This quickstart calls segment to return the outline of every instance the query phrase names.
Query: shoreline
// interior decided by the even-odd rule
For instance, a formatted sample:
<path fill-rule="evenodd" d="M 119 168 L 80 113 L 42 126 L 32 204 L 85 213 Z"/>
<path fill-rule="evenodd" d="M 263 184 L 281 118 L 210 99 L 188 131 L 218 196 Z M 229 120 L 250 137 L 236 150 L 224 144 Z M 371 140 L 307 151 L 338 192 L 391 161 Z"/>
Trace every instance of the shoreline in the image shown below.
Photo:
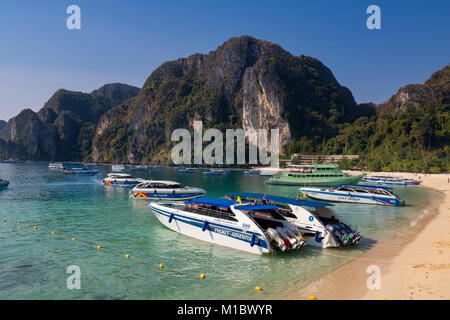
<path fill-rule="evenodd" d="M 418 179 L 419 175 L 423 183 L 419 186 L 407 186 L 411 187 L 424 187 L 431 188 L 439 192 L 442 196 L 439 202 L 432 205 L 407 227 L 399 230 L 393 238 L 380 241 L 359 257 L 339 267 L 330 273 L 314 281 L 304 288 L 300 288 L 295 292 L 284 297 L 289 300 L 307 299 L 311 296 L 324 300 L 365 300 L 392 299 L 396 300 L 417 299 L 450 299 L 450 280 L 448 276 L 450 269 L 450 186 L 448 174 L 427 174 L 391 172 L 377 173 L 377 175 L 392 175 Z M 369 290 L 367 286 L 368 279 L 372 274 L 366 272 L 367 268 L 374 265 L 378 266 L 381 274 L 381 288 Z M 352 170 L 351 174 L 360 174 Z"/>

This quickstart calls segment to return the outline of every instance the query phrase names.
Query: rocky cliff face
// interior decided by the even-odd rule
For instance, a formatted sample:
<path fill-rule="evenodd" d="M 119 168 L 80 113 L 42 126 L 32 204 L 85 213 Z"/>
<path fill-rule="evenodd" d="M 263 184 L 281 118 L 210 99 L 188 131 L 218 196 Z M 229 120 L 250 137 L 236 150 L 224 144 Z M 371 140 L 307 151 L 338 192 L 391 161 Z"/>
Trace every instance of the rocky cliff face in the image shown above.
<path fill-rule="evenodd" d="M 50 98 L 41 110 L 36 113 L 29 109 L 24 110 L 17 116 L 11 119 L 6 125 L 0 126 L 0 137 L 3 141 L 3 157 L 11 157 L 23 159 L 38 160 L 81 160 L 91 153 L 92 140 L 95 126 L 101 116 L 115 105 L 135 96 L 139 92 L 138 88 L 122 84 L 108 84 L 94 91 L 90 94 L 60 89 Z"/>
<path fill-rule="evenodd" d="M 381 114 L 388 112 L 402 113 L 406 112 L 408 108 L 417 108 L 425 106 L 427 104 L 441 105 L 442 104 L 450 104 L 450 67 L 449 65 L 436 72 L 423 84 L 409 84 L 399 89 L 397 93 L 393 96 L 385 103 L 380 105 L 379 112 Z"/>
<path fill-rule="evenodd" d="M 138 96 L 119 107 L 113 109 L 103 115 L 97 126 L 94 140 L 93 157 L 94 161 L 114 162 L 119 161 L 137 162 L 158 160 L 167 161 L 170 148 L 170 135 L 175 128 L 189 128 L 194 120 L 201 120 L 205 128 L 216 128 L 220 130 L 227 128 L 280 129 L 281 145 L 285 148 L 292 138 L 300 139 L 319 135 L 324 139 L 336 133 L 336 125 L 345 122 L 351 122 L 363 113 L 357 106 L 349 89 L 340 86 L 329 69 L 316 59 L 303 56 L 295 57 L 277 45 L 245 36 L 229 40 L 215 50 L 205 55 L 196 54 L 186 58 L 164 63 L 150 75 Z"/>

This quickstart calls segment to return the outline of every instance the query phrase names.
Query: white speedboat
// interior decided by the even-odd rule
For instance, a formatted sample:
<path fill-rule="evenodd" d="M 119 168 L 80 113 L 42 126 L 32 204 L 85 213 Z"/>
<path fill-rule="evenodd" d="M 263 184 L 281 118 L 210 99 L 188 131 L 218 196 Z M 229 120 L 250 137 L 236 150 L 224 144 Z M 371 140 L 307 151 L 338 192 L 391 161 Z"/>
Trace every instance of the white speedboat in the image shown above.
<path fill-rule="evenodd" d="M 329 188 L 314 188 L 304 187 L 299 189 L 300 192 L 305 192 L 308 197 L 312 199 L 327 201 L 368 204 L 392 206 L 398 206 L 405 205 L 405 201 L 400 199 L 396 194 L 392 192 L 392 188 L 379 186 L 344 184 Z"/>
<path fill-rule="evenodd" d="M 0 179 L 0 189 L 7 188 L 9 185 L 9 181 L 2 179 Z"/>
<path fill-rule="evenodd" d="M 126 170 L 126 167 L 124 165 L 120 164 L 115 164 L 117 165 L 111 165 L 111 168 L 113 172 L 120 172 Z"/>
<path fill-rule="evenodd" d="M 203 172 L 204 175 L 211 176 L 221 176 L 226 175 L 227 171 L 222 169 L 214 168 L 212 168 L 208 171 Z"/>
<path fill-rule="evenodd" d="M 254 201 L 255 203 L 274 204 L 279 207 L 274 211 L 276 211 L 296 226 L 301 233 L 303 238 L 307 241 L 307 245 L 322 247 L 323 248 L 356 245 L 362 238 L 356 228 L 345 222 L 339 217 L 337 213 L 328 208 L 334 204 L 322 202 L 299 200 L 285 197 L 254 193 L 242 193 L 230 193 L 225 195 L 224 198 L 235 199 L 241 199 L 241 201 Z"/>
<path fill-rule="evenodd" d="M 174 200 L 183 201 L 200 197 L 206 193 L 206 191 L 200 188 L 183 186 L 180 183 L 172 181 L 166 181 L 148 180 L 139 184 L 133 188 L 130 192 L 130 197 L 139 199 L 160 200 Z"/>
<path fill-rule="evenodd" d="M 234 200 L 202 197 L 182 203 L 157 203 L 153 202 L 149 205 L 155 215 L 162 224 L 175 231 L 193 238 L 220 245 L 256 254 L 270 253 L 276 251 L 299 250 L 305 243 L 299 231 L 285 218 L 276 212 L 277 206 L 247 203 L 240 203 Z"/>
<path fill-rule="evenodd" d="M 54 170 L 64 170 L 64 167 L 62 163 L 49 163 L 48 168 Z"/>
<path fill-rule="evenodd" d="M 64 169 L 63 172 L 64 175 L 73 176 L 94 176 L 100 172 L 97 170 L 90 169 L 86 167 L 78 167 L 76 168 Z"/>
<path fill-rule="evenodd" d="M 146 165 L 139 165 L 137 166 L 129 168 L 133 171 L 134 171 L 151 172 L 150 167 Z"/>
<path fill-rule="evenodd" d="M 393 176 L 369 176 L 365 175 L 362 179 L 362 181 L 367 182 L 375 183 L 379 185 L 399 185 L 403 186 L 408 185 L 417 185 L 421 183 L 422 181 L 411 179 L 404 178 Z"/>
<path fill-rule="evenodd" d="M 114 173 L 109 173 L 105 179 L 103 179 L 103 184 L 106 185 L 114 186 L 129 187 L 133 187 L 145 181 L 144 179 L 134 177 L 129 174 L 123 173 L 116 173 L 112 172 Z"/>

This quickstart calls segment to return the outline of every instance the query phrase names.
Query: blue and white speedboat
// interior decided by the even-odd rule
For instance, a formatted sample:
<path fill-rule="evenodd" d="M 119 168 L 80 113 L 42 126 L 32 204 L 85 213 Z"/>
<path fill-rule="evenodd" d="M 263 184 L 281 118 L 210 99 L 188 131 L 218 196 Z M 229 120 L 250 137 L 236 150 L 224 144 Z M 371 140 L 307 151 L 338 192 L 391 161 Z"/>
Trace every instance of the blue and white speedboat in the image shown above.
<path fill-rule="evenodd" d="M 130 197 L 138 199 L 159 200 L 164 200 L 183 201 L 196 198 L 203 196 L 206 192 L 204 189 L 193 187 L 186 187 L 177 182 L 171 181 L 166 181 L 148 180 L 139 184 L 133 188 L 130 192 Z"/>
<path fill-rule="evenodd" d="M 304 187 L 299 189 L 300 192 L 305 192 L 309 198 L 323 201 L 342 202 L 367 204 L 393 206 L 400 206 L 405 204 L 405 201 L 400 199 L 396 194 L 392 192 L 392 188 L 379 186 L 360 185 L 348 184 L 344 184 L 329 188 L 314 188 Z"/>
<path fill-rule="evenodd" d="M 10 182 L 6 180 L 2 179 L 0 179 L 0 189 L 3 189 L 8 187 Z"/>
<path fill-rule="evenodd" d="M 196 173 L 199 171 L 195 168 L 179 168 L 176 170 L 180 173 L 190 174 L 192 173 Z"/>
<path fill-rule="evenodd" d="M 64 170 L 64 165 L 61 163 L 49 163 L 48 168 L 52 170 Z"/>
<path fill-rule="evenodd" d="M 361 181 L 374 183 L 380 185 L 397 185 L 401 186 L 410 185 L 417 185 L 421 183 L 423 181 L 412 179 L 404 178 L 392 176 L 369 176 L 365 175 L 362 179 L 363 180 Z"/>
<path fill-rule="evenodd" d="M 134 177 L 129 174 L 123 173 L 116 173 L 112 172 L 114 173 L 109 173 L 105 179 L 103 179 L 103 183 L 106 187 L 107 185 L 111 186 L 130 187 L 133 187 L 145 181 L 144 179 Z"/>
<path fill-rule="evenodd" d="M 204 175 L 211 176 L 221 176 L 226 175 L 227 171 L 222 169 L 212 168 L 208 171 L 203 172 Z"/>
<path fill-rule="evenodd" d="M 76 168 L 64 169 L 63 172 L 64 175 L 73 176 L 94 176 L 98 174 L 100 172 L 97 170 L 90 169 L 86 167 L 79 167 L 81 168 Z"/>
<path fill-rule="evenodd" d="M 161 223 L 172 230 L 193 238 L 215 244 L 256 254 L 271 253 L 275 251 L 291 251 L 298 250 L 306 244 L 300 233 L 295 226 L 277 212 L 277 206 L 251 203 L 240 203 L 234 200 L 202 197 L 182 203 L 157 203 L 153 202 L 149 205 L 155 215 Z"/>
<path fill-rule="evenodd" d="M 342 220 L 337 213 L 329 208 L 335 205 L 325 202 L 309 201 L 279 196 L 255 193 L 237 192 L 239 193 L 227 193 L 224 198 L 243 201 L 251 201 L 255 203 L 274 205 L 278 207 L 275 211 L 291 222 L 301 233 L 303 238 L 309 245 L 323 248 L 356 245 L 362 238 L 356 228 Z"/>

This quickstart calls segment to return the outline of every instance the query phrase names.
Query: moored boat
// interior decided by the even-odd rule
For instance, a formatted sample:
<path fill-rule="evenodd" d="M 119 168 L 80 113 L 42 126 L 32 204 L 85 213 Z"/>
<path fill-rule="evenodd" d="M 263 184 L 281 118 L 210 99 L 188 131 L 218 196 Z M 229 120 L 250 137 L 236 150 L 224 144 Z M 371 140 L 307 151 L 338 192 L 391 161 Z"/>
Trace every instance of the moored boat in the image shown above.
<path fill-rule="evenodd" d="M 305 192 L 309 198 L 325 201 L 340 202 L 355 203 L 379 205 L 394 206 L 400 206 L 405 204 L 405 201 L 400 199 L 396 194 L 392 192 L 392 188 L 379 186 L 345 184 L 329 188 L 310 188 L 304 187 L 299 189 L 300 192 Z"/>
<path fill-rule="evenodd" d="M 155 215 L 162 224 L 175 231 L 190 237 L 211 243 L 256 254 L 270 253 L 276 251 L 299 250 L 305 243 L 297 229 L 286 219 L 275 211 L 278 206 L 247 203 L 242 204 L 234 200 L 202 197 L 182 203 L 153 203 L 149 205 Z"/>
<path fill-rule="evenodd" d="M 10 182 L 6 180 L 2 179 L 0 179 L 0 189 L 7 188 L 9 186 Z"/>
<path fill-rule="evenodd" d="M 314 165 L 310 165 L 298 166 L 303 170 L 289 171 L 283 171 L 265 182 L 270 184 L 281 185 L 308 186 L 310 185 L 317 186 L 330 186 L 342 184 L 352 184 L 357 183 L 362 179 L 363 175 L 358 175 L 352 176 L 341 171 L 336 165 L 322 164 L 318 164 Z"/>
<path fill-rule="evenodd" d="M 126 170 L 126 167 L 124 165 L 120 164 L 115 164 L 117 165 L 111 165 L 111 168 L 113 172 L 120 172 Z"/>
<path fill-rule="evenodd" d="M 64 170 L 64 165 L 61 163 L 49 163 L 48 168 L 54 170 Z"/>
<path fill-rule="evenodd" d="M 334 205 L 324 202 L 300 200 L 286 197 L 254 193 L 248 193 L 241 192 L 237 193 L 228 193 L 223 197 L 231 199 L 241 199 L 241 201 L 255 201 L 256 203 L 273 204 L 280 207 L 275 210 L 298 228 L 308 245 L 316 246 L 324 248 L 331 247 L 339 247 L 343 246 L 356 245 L 362 238 L 356 228 L 345 222 L 341 219 L 337 213 L 328 208 Z"/>
<path fill-rule="evenodd" d="M 149 172 L 151 171 L 149 166 L 145 165 L 136 165 L 138 166 L 131 167 L 130 170 L 135 171 Z"/>
<path fill-rule="evenodd" d="M 172 200 L 183 201 L 200 197 L 206 193 L 206 191 L 200 188 L 193 187 L 183 186 L 178 182 L 170 181 L 147 180 L 135 186 L 130 192 L 130 197 L 138 199 L 159 200 Z"/>
<path fill-rule="evenodd" d="M 129 174 L 123 173 L 109 173 L 105 179 L 103 179 L 103 184 L 106 185 L 116 186 L 127 187 L 133 187 L 145 181 L 144 179 L 134 177 Z"/>
<path fill-rule="evenodd" d="M 417 185 L 421 183 L 422 181 L 412 179 L 408 179 L 399 177 L 391 176 L 384 176 L 382 175 L 378 176 L 374 175 L 370 176 L 366 175 L 362 178 L 362 181 L 375 183 L 381 185 L 398 185 L 402 186 L 409 185 Z"/>
<path fill-rule="evenodd" d="M 75 167 L 77 168 L 64 169 L 63 172 L 64 175 L 73 176 L 94 176 L 100 172 L 97 170 L 90 169 L 86 167 Z"/>
<path fill-rule="evenodd" d="M 196 173 L 199 171 L 195 168 L 178 168 L 177 170 L 178 172 L 188 174 L 192 173 Z"/>
<path fill-rule="evenodd" d="M 211 176 L 221 176 L 226 175 L 227 171 L 222 169 L 214 168 L 212 168 L 208 171 L 203 172 L 204 175 Z"/>

